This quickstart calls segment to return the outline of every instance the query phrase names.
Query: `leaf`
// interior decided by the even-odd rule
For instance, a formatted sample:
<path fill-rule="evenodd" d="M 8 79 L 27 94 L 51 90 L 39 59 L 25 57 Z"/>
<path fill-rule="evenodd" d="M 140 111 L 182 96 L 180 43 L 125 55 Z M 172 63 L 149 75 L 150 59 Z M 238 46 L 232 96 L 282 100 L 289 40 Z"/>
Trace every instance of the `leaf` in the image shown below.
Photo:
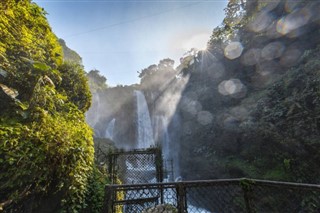
<path fill-rule="evenodd" d="M 6 62 L 8 62 L 8 59 L 4 56 L 2 52 L 0 52 L 0 57 Z M 1 50 L 1 49 L 0 48 L 0 50 Z"/>
<path fill-rule="evenodd" d="M 30 107 L 29 106 L 27 103 L 23 103 L 20 101 L 16 99 L 15 102 L 22 110 L 26 110 Z"/>
<path fill-rule="evenodd" d="M 47 71 L 50 70 L 50 67 L 47 65 L 43 63 L 38 62 L 34 62 L 33 64 L 33 68 L 39 70 L 43 71 Z"/>
<path fill-rule="evenodd" d="M 19 95 L 18 91 L 8 87 L 6 85 L 2 84 L 0 84 L 0 86 L 4 93 L 5 93 L 13 99 L 14 99 Z"/>
<path fill-rule="evenodd" d="M 22 57 L 21 55 L 20 59 L 24 62 L 31 64 L 35 63 L 34 62 L 34 61 L 25 57 Z"/>

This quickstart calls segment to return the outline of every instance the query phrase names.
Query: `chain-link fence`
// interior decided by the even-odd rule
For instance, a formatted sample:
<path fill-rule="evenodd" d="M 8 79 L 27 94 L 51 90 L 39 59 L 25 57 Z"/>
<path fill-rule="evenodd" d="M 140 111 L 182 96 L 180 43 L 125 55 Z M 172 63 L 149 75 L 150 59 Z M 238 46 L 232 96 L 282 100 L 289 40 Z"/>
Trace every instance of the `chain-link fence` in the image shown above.
<path fill-rule="evenodd" d="M 152 148 L 144 150 L 120 151 L 114 152 L 107 155 L 108 163 L 107 169 L 111 179 L 112 183 L 119 183 L 118 178 L 122 184 L 152 183 L 162 182 L 163 178 L 162 154 L 160 148 Z"/>
<path fill-rule="evenodd" d="M 106 200 L 104 212 L 111 213 L 209 213 L 234 213 L 246 212 L 251 213 L 257 212 L 268 213 L 295 213 L 312 213 L 320 212 L 320 185 L 301 184 L 293 183 L 247 179 L 232 179 L 228 180 L 221 180 L 199 181 L 186 182 L 164 183 L 125 185 L 111 185 L 106 188 Z"/>

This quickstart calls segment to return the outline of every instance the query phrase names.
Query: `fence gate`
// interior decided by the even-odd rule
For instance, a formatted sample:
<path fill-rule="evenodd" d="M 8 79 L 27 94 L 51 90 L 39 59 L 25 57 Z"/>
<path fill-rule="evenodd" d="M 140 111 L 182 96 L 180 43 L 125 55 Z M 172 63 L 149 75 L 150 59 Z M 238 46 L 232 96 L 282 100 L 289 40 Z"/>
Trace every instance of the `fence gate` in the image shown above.
<path fill-rule="evenodd" d="M 120 179 L 121 184 L 153 183 L 158 182 L 163 182 L 163 166 L 161 148 L 151 148 L 144 150 L 120 151 L 119 150 L 115 152 L 107 155 L 108 164 L 107 168 L 112 184 L 118 184 Z"/>

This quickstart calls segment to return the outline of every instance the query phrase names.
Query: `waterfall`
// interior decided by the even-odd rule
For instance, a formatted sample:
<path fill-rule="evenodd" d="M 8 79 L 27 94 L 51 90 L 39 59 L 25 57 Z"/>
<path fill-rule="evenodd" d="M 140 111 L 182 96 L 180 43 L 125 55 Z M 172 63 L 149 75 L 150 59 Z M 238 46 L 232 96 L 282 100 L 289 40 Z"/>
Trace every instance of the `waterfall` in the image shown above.
<path fill-rule="evenodd" d="M 113 133 L 116 119 L 114 118 L 108 123 L 107 128 L 105 134 L 105 138 L 109 138 L 109 139 L 113 140 Z"/>
<path fill-rule="evenodd" d="M 136 148 L 140 149 L 147 148 L 148 148 L 155 145 L 154 143 L 153 136 L 153 130 L 151 125 L 151 121 L 150 117 L 147 103 L 144 94 L 140 91 L 134 90 L 134 95 L 136 96 L 137 112 L 137 121 L 136 119 L 137 125 L 137 141 Z"/>

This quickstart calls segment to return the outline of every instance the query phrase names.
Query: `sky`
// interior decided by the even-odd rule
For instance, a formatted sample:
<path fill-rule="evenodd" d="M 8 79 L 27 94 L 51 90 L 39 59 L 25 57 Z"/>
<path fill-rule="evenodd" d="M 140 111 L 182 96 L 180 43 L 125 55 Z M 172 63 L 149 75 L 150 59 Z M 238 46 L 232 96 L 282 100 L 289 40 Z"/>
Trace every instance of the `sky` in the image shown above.
<path fill-rule="evenodd" d="M 96 69 L 107 78 L 107 84 L 110 86 L 123 85 L 128 85 L 139 83 L 138 72 L 152 64 L 157 64 L 161 59 L 170 58 L 176 61 L 175 66 L 179 65 L 179 58 L 186 52 L 192 48 L 204 49 L 213 29 L 222 23 L 224 16 L 223 10 L 226 6 L 228 0 L 187 1 L 189 0 L 34 0 L 39 6 L 44 8 L 48 13 L 47 17 L 52 29 L 57 36 L 65 40 L 68 47 L 76 51 L 82 58 L 84 67 L 86 71 Z"/>

